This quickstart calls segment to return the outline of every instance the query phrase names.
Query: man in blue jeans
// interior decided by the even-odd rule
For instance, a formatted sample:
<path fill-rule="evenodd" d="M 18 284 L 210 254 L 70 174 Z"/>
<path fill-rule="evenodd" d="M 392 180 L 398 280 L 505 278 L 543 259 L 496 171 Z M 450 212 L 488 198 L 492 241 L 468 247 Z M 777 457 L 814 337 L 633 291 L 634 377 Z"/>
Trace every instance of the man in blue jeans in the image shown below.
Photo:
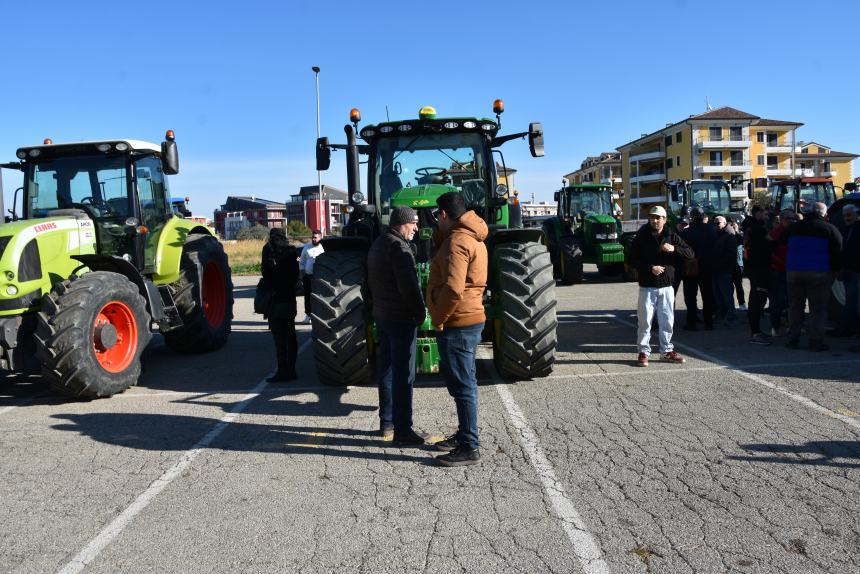
<path fill-rule="evenodd" d="M 380 431 L 384 439 L 392 436 L 395 446 L 418 446 L 424 444 L 427 436 L 413 430 L 412 410 L 413 388 L 415 377 L 415 350 L 418 325 L 424 322 L 426 315 L 423 298 L 410 243 L 416 232 L 418 223 L 417 213 L 409 207 L 401 206 L 392 210 L 387 231 L 377 238 L 368 253 L 368 276 L 373 316 L 376 322 L 379 343 L 377 350 L 377 369 L 380 409 Z"/>
<path fill-rule="evenodd" d="M 446 453 L 435 458 L 441 466 L 457 466 L 477 464 L 480 459 L 478 428 L 478 396 L 475 357 L 485 320 L 482 297 L 487 283 L 488 253 L 483 241 L 488 235 L 488 225 L 472 210 L 467 211 L 461 193 L 449 192 L 436 199 L 438 208 L 435 213 L 439 228 L 433 237 L 438 249 L 432 260 L 427 288 L 427 305 L 437 337 L 443 375 L 450 395 L 454 398 L 458 420 L 458 431 L 450 437 L 434 444 L 435 448 Z"/>

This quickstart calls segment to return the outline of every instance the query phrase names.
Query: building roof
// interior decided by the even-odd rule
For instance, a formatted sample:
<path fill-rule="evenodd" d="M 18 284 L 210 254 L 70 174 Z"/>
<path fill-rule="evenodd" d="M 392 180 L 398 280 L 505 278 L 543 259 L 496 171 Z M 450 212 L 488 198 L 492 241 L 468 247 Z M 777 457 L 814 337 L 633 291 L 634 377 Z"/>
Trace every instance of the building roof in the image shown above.
<path fill-rule="evenodd" d="M 340 200 L 345 201 L 347 198 L 347 193 L 346 191 L 323 184 L 322 187 L 322 198 L 329 200 Z M 301 186 L 298 193 L 291 196 L 295 200 L 297 196 L 304 198 L 317 195 L 319 193 L 319 189 L 317 185 Z"/>
<path fill-rule="evenodd" d="M 727 106 L 714 109 L 702 114 L 696 115 L 688 119 L 697 120 L 756 120 L 760 119 L 759 117 Z"/>
<path fill-rule="evenodd" d="M 795 154 L 796 157 L 805 158 L 849 158 L 853 159 L 859 157 L 860 155 L 847 152 L 841 152 L 832 150 L 827 153 L 799 153 Z"/>
<path fill-rule="evenodd" d="M 255 196 L 228 196 L 225 206 L 232 200 L 261 206 L 262 207 L 284 207 L 284 203 L 257 197 Z"/>
<path fill-rule="evenodd" d="M 760 119 L 754 124 L 760 126 L 789 126 L 798 127 L 804 125 L 803 123 L 797 122 L 779 120 L 771 119 Z"/>

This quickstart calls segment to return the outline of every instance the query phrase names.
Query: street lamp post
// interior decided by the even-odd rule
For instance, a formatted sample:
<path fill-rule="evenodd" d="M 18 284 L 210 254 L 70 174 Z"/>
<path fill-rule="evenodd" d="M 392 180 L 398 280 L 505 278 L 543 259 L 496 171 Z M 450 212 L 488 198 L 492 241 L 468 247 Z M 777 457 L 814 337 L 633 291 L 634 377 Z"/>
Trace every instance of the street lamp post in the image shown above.
<path fill-rule="evenodd" d="M 321 171 L 317 170 L 318 178 L 318 203 L 319 207 L 318 212 L 321 230 L 322 234 L 326 234 L 325 215 L 325 207 L 323 203 L 323 194 L 321 176 Z M 316 117 L 317 139 L 321 138 L 320 115 L 319 80 L 320 67 L 313 66 L 312 69 L 315 75 L 316 99 Z"/>

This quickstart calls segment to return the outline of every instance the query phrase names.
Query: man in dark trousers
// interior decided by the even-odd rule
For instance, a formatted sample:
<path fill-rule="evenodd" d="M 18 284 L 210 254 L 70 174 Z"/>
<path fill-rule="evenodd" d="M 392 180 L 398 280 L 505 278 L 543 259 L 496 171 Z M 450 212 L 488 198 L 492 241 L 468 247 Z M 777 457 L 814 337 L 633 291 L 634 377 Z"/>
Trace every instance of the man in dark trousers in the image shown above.
<path fill-rule="evenodd" d="M 825 351 L 830 348 L 823 340 L 827 306 L 835 273 L 842 268 L 842 237 L 836 227 L 825 221 L 826 207 L 823 203 L 817 202 L 804 214 L 804 218 L 787 229 L 783 236 L 788 247 L 786 263 L 790 326 L 786 347 L 799 349 L 801 329 L 803 325 L 805 307 L 808 300 L 810 312 L 809 339 L 809 349 L 813 351 Z"/>
<path fill-rule="evenodd" d="M 285 382 L 297 379 L 296 370 L 297 344 L 294 320 L 296 315 L 296 285 L 299 275 L 296 249 L 289 243 L 284 228 L 271 228 L 268 242 L 263 247 L 261 257 L 261 274 L 270 283 L 273 293 L 271 309 L 266 315 L 268 325 L 274 341 L 277 361 L 277 371 L 266 380 L 270 382 Z"/>
<path fill-rule="evenodd" d="M 716 299 L 716 318 L 723 321 L 726 326 L 733 326 L 736 320 L 736 316 L 734 300 L 734 288 L 732 277 L 737 267 L 737 242 L 733 228 L 729 226 L 725 216 L 719 215 L 714 219 L 717 230 L 717 237 L 713 252 L 714 288 Z"/>
<path fill-rule="evenodd" d="M 840 274 L 845 290 L 845 310 L 839 321 L 839 326 L 828 334 L 835 337 L 849 337 L 860 332 L 860 319 L 858 315 L 858 291 L 860 291 L 860 224 L 858 224 L 858 207 L 852 204 L 845 204 L 842 210 L 842 215 L 844 224 L 841 230 L 843 240 L 842 259 L 843 268 Z"/>
<path fill-rule="evenodd" d="M 377 376 L 380 410 L 380 432 L 385 439 L 392 435 L 395 446 L 415 446 L 424 444 L 426 436 L 414 431 L 412 415 L 413 388 L 415 379 L 415 351 L 418 326 L 424 322 L 426 313 L 414 257 L 410 242 L 416 233 L 418 225 L 418 215 L 411 207 L 399 206 L 391 211 L 388 230 L 375 240 L 368 253 L 368 278 L 373 317 L 376 323 L 378 336 L 377 361 Z"/>
<path fill-rule="evenodd" d="M 713 286 L 713 272 L 712 255 L 716 237 L 715 228 L 704 222 L 705 214 L 701 207 L 695 206 L 690 211 L 690 225 L 682 234 L 682 239 L 694 250 L 697 271 L 695 276 L 689 276 L 684 278 L 684 297 L 687 308 L 686 321 L 683 329 L 690 330 L 696 330 L 698 321 L 697 298 L 697 291 L 701 292 L 703 322 L 706 330 L 713 330 L 713 319 L 715 311 L 715 300 Z"/>
<path fill-rule="evenodd" d="M 660 206 L 654 206 L 649 213 L 649 223 L 641 227 L 634 238 L 630 250 L 630 262 L 637 269 L 639 282 L 638 319 L 638 366 L 648 367 L 651 349 L 650 342 L 652 321 L 656 313 L 658 321 L 660 351 L 664 361 L 675 363 L 684 363 L 685 359 L 675 351 L 671 341 L 673 332 L 674 316 L 674 288 L 675 266 L 678 256 L 691 259 L 694 255 L 693 250 L 672 230 L 666 224 L 666 210 Z"/>
<path fill-rule="evenodd" d="M 427 302 L 438 343 L 442 371 L 449 394 L 454 398 L 458 420 L 458 432 L 434 445 L 438 451 L 450 451 L 436 458 L 437 463 L 447 467 L 477 464 L 480 460 L 478 424 L 478 392 L 476 374 L 476 351 L 486 319 L 483 304 L 483 293 L 487 285 L 488 255 L 484 241 L 489 233 L 485 221 L 473 211 L 467 210 L 462 194 L 450 191 L 436 199 L 438 228 L 434 238 L 438 250 L 432 260 L 427 287 Z"/>
<path fill-rule="evenodd" d="M 764 308 L 769 296 L 770 270 L 772 243 L 767 237 L 768 231 L 767 227 L 768 213 L 760 206 L 756 205 L 752 209 L 752 217 L 745 221 L 744 246 L 747 254 L 746 268 L 750 283 L 750 288 L 748 314 L 751 336 L 750 343 L 769 346 L 772 342 L 770 337 L 761 330 L 761 318 Z"/>

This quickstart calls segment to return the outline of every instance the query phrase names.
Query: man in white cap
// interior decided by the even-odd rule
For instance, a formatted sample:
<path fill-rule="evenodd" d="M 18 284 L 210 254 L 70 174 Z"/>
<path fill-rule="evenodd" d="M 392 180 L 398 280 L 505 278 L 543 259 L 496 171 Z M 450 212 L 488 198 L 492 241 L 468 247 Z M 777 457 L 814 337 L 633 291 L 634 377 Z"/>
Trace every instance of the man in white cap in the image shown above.
<path fill-rule="evenodd" d="M 639 285 L 637 342 L 639 351 L 637 365 L 643 367 L 648 366 L 651 349 L 650 343 L 652 322 L 656 314 L 658 324 L 660 352 L 664 361 L 675 363 L 684 363 L 685 359 L 675 351 L 672 342 L 674 318 L 674 291 L 673 286 L 678 258 L 689 259 L 694 258 L 694 251 L 666 223 L 666 210 L 661 206 L 654 206 L 649 212 L 649 223 L 639 229 L 631 245 L 629 257 L 631 265 L 637 269 Z"/>

